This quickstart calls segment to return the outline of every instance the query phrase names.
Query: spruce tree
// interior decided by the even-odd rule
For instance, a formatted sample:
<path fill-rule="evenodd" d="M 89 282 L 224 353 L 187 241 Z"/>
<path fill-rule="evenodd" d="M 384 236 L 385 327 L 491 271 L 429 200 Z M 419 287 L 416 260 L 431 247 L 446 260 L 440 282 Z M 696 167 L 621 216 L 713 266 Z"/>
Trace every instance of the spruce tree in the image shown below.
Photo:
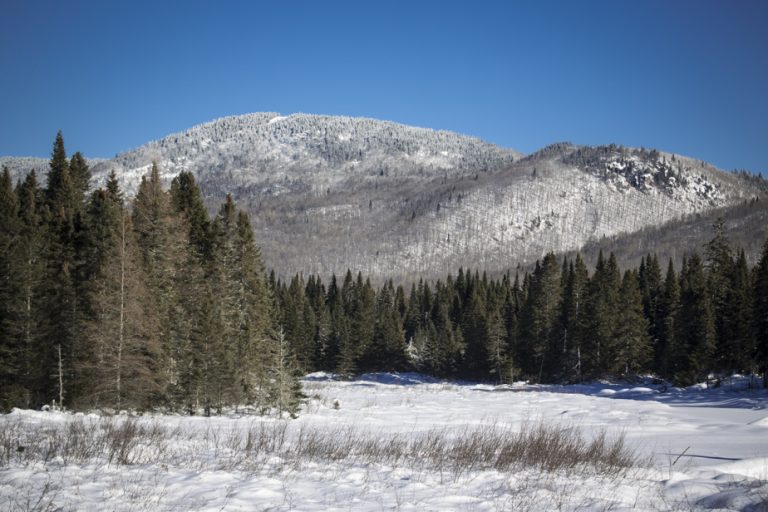
<path fill-rule="evenodd" d="M 675 351 L 673 358 L 675 362 L 675 380 L 682 385 L 689 385 L 707 377 L 712 367 L 712 358 L 715 348 L 715 330 L 713 310 L 703 265 L 700 257 L 695 252 L 684 264 L 681 276 L 680 309 L 676 318 Z"/>
<path fill-rule="evenodd" d="M 35 174 L 33 170 L 17 188 L 17 196 L 19 204 L 19 230 L 16 242 L 10 247 L 9 260 L 12 265 L 10 271 L 13 278 L 14 292 L 11 303 L 7 303 L 8 321 L 6 333 L 20 341 L 20 374 L 17 379 L 24 392 L 23 400 L 19 404 L 24 407 L 40 406 L 46 400 L 48 391 L 45 387 L 40 361 L 45 359 L 49 349 L 45 339 L 47 328 L 47 316 L 44 309 L 48 288 L 46 272 L 47 264 L 45 257 L 49 254 L 45 246 L 48 241 L 47 230 L 43 223 L 41 210 L 43 210 L 42 193 L 37 184 Z"/>
<path fill-rule="evenodd" d="M 675 272 L 673 261 L 669 259 L 659 310 L 659 336 L 654 345 L 654 359 L 653 367 L 658 374 L 665 378 L 672 378 L 676 371 L 674 355 L 677 351 L 676 346 L 676 326 L 680 304 L 680 288 L 678 278 Z"/>
<path fill-rule="evenodd" d="M 663 325 L 663 320 L 661 316 L 661 307 L 663 291 L 663 280 L 660 266 L 656 255 L 649 254 L 641 264 L 638 274 L 640 288 L 642 295 L 643 308 L 644 314 L 649 323 L 649 333 L 652 347 L 654 351 L 662 335 Z"/>
<path fill-rule="evenodd" d="M 554 254 L 549 252 L 540 265 L 538 262 L 531 278 L 526 302 L 521 315 L 521 323 L 523 337 L 521 341 L 524 357 L 522 361 L 524 371 L 539 382 L 545 377 L 551 377 L 543 373 L 547 362 L 547 354 L 555 343 L 557 319 L 560 311 L 562 296 L 560 267 Z"/>
<path fill-rule="evenodd" d="M 236 227 L 235 252 L 236 286 L 240 294 L 237 306 L 239 310 L 239 328 L 235 335 L 235 349 L 234 382 L 235 388 L 234 399 L 252 402 L 258 398 L 259 393 L 254 391 L 264 388 L 271 377 L 268 373 L 269 367 L 262 355 L 270 351 L 263 346 L 275 337 L 269 338 L 274 329 L 274 300 L 267 285 L 260 250 L 256 243 L 249 216 L 241 210 L 237 216 Z M 284 358 L 288 357 L 284 347 L 278 347 Z M 300 371 L 293 358 L 291 363 L 295 369 L 294 373 Z M 298 384 L 293 382 L 290 389 L 295 389 Z M 282 376 L 283 382 L 288 377 Z"/>
<path fill-rule="evenodd" d="M 91 175 L 88 164 L 83 156 L 80 152 L 75 152 L 71 158 L 69 164 L 69 171 L 74 189 L 74 193 L 81 202 L 87 195 L 90 183 Z"/>
<path fill-rule="evenodd" d="M 363 354 L 360 365 L 366 370 L 395 372 L 407 369 L 407 360 L 405 339 L 396 303 L 395 291 L 391 281 L 380 289 L 376 297 L 374 315 L 375 321 L 372 341 Z"/>
<path fill-rule="evenodd" d="M 729 290 L 724 309 L 722 322 L 725 335 L 719 341 L 716 352 L 717 367 L 727 375 L 735 373 L 750 373 L 753 369 L 753 360 L 755 346 L 752 330 L 752 319 L 753 307 L 752 284 L 744 250 L 741 250 L 732 269 Z"/>
<path fill-rule="evenodd" d="M 472 379 L 481 379 L 489 377 L 489 336 L 486 313 L 486 299 L 482 284 L 475 277 L 469 276 L 465 295 L 463 312 L 461 322 L 461 327 L 465 343 L 464 362 L 462 366 L 462 377 Z"/>
<path fill-rule="evenodd" d="M 139 251 L 134 236 L 130 216 L 114 193 L 100 189 L 93 196 L 88 211 L 93 236 L 99 238 L 98 257 L 89 277 L 88 297 L 90 313 L 83 330 L 83 348 L 76 364 L 82 383 L 77 402 L 80 407 L 147 408 L 157 403 L 164 394 L 164 380 L 158 364 L 161 360 L 160 343 L 156 336 L 157 321 L 148 296 Z"/>
<path fill-rule="evenodd" d="M 753 295 L 754 299 L 753 308 L 753 328 L 754 338 L 756 345 L 756 355 L 758 367 L 763 374 L 764 387 L 768 387 L 768 239 L 765 240 L 760 259 L 754 270 L 754 290 Z"/>
<path fill-rule="evenodd" d="M 82 199 L 71 178 L 62 135 L 59 131 L 55 141 L 49 166 L 48 181 L 45 192 L 47 212 L 48 241 L 46 258 L 48 287 L 43 308 L 46 317 L 43 321 L 46 331 L 41 338 L 44 346 L 39 347 L 38 355 L 40 359 L 38 384 L 40 390 L 44 390 L 44 402 L 56 401 L 62 406 L 77 395 L 78 384 L 75 380 L 75 364 L 78 358 L 77 347 L 81 324 L 81 308 L 79 292 L 80 254 L 82 226 L 79 216 L 82 205 Z"/>
<path fill-rule="evenodd" d="M 151 306 L 158 319 L 157 336 L 162 342 L 159 365 L 166 382 L 171 383 L 183 381 L 177 371 L 185 371 L 186 363 L 178 360 L 180 346 L 189 346 L 190 332 L 203 332 L 196 324 L 199 320 L 200 305 L 193 302 L 206 303 L 207 283 L 202 282 L 209 275 L 197 276 L 199 261 L 191 252 L 184 219 L 172 209 L 169 195 L 162 187 L 157 165 L 153 163 L 149 176 L 142 178 L 133 204 L 132 223 L 141 259 Z M 187 309 L 181 306 L 183 299 L 180 295 L 182 289 L 191 296 L 186 298 Z M 167 388 L 177 396 L 186 394 L 177 389 Z"/>
<path fill-rule="evenodd" d="M 18 300 L 19 284 L 13 272 L 15 255 L 13 249 L 18 240 L 21 229 L 18 214 L 18 200 L 12 185 L 9 168 L 5 167 L 0 178 L 0 248 L 0 411 L 6 411 L 15 405 L 23 403 L 25 394 L 24 383 L 22 379 L 23 369 L 23 340 L 14 333 L 14 302 Z"/>
<path fill-rule="evenodd" d="M 600 251 L 593 278 L 590 282 L 585 329 L 588 334 L 586 338 L 587 345 L 584 361 L 584 375 L 593 378 L 609 373 L 614 368 L 618 350 L 615 334 L 619 315 L 619 289 L 621 279 L 614 255 L 611 253 L 607 262 Z"/>
<path fill-rule="evenodd" d="M 555 349 L 558 353 L 559 368 L 553 369 L 555 377 L 568 381 L 579 381 L 582 377 L 582 362 L 584 341 L 585 307 L 587 301 L 589 280 L 587 268 L 580 254 L 577 254 L 574 261 L 569 264 L 567 276 L 563 293 L 563 297 L 556 339 L 557 343 Z"/>
<path fill-rule="evenodd" d="M 271 401 L 277 411 L 279 417 L 286 413 L 292 418 L 296 418 L 302 402 L 305 397 L 302 390 L 300 379 L 301 373 L 298 367 L 296 360 L 282 328 L 278 328 L 271 342 L 275 349 L 273 357 L 273 365 L 270 370 L 272 377 Z"/>
<path fill-rule="evenodd" d="M 622 303 L 620 316 L 616 328 L 617 357 L 613 367 L 609 371 L 622 373 L 627 376 L 634 375 L 646 369 L 651 358 L 651 350 L 650 337 L 648 333 L 648 321 L 643 312 L 643 303 L 638 276 L 634 271 L 627 270 L 624 275 L 619 293 Z"/>
<path fill-rule="evenodd" d="M 731 364 L 723 359 L 725 353 L 729 351 L 730 339 L 732 334 L 727 328 L 734 320 L 727 317 L 734 312 L 730 306 L 729 301 L 734 292 L 732 288 L 735 269 L 733 254 L 726 236 L 725 222 L 723 218 L 718 218 L 713 226 L 714 234 L 713 238 L 706 244 L 705 251 L 707 278 L 707 287 L 709 292 L 715 328 L 715 345 L 720 356 L 718 362 L 724 364 Z M 730 368 L 720 368 L 724 370 L 733 370 Z"/>

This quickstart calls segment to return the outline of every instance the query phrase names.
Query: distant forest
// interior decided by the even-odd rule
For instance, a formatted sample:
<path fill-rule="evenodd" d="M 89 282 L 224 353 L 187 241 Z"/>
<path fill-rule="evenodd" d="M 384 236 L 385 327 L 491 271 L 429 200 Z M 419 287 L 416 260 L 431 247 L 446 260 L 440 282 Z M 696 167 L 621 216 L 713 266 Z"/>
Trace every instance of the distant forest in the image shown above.
<path fill-rule="evenodd" d="M 375 288 L 363 274 L 332 277 L 326 285 L 319 276 L 299 274 L 287 282 L 266 273 L 249 218 L 228 196 L 215 217 L 210 218 L 192 173 L 181 172 L 164 191 L 156 167 L 142 180 L 135 199 L 128 205 L 113 174 L 104 188 L 89 193 L 90 170 L 79 152 L 67 159 L 61 134 L 57 135 L 44 188 L 33 171 L 15 185 L 4 168 L 0 183 L 0 410 L 49 404 L 76 409 L 164 408 L 192 413 L 216 413 L 229 406 L 247 406 L 260 413 L 296 414 L 302 397 L 299 376 L 319 369 L 347 377 L 370 371 L 418 371 L 439 377 L 507 383 L 523 379 L 536 382 L 575 382 L 607 377 L 631 378 L 646 373 L 682 385 L 737 372 L 766 372 L 768 365 L 768 239 L 757 264 L 750 269 L 743 251 L 731 247 L 724 220 L 718 220 L 702 254 L 687 254 L 679 268 L 649 253 L 637 267 L 621 271 L 613 254 L 600 253 L 591 274 L 580 254 L 561 258 L 550 252 L 529 272 L 490 278 L 484 273 L 462 269 L 440 281 L 420 280 L 407 288 L 389 281 Z"/>

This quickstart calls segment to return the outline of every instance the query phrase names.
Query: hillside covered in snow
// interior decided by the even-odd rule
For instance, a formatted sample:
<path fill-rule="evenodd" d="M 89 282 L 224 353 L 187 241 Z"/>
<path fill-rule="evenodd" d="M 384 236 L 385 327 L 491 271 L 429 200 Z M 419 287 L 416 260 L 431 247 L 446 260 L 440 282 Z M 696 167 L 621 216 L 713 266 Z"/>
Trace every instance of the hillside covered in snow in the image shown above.
<path fill-rule="evenodd" d="M 228 193 L 250 212 L 266 264 L 285 276 L 298 272 L 340 275 L 349 268 L 380 278 L 409 279 L 418 276 L 438 276 L 462 266 L 497 271 L 531 263 L 549 251 L 575 251 L 590 242 L 629 233 L 754 199 L 764 193 L 759 184 L 693 159 L 652 150 L 614 146 L 586 147 L 557 143 L 528 156 L 466 136 L 370 119 L 299 114 L 258 113 L 219 119 L 152 142 L 107 161 L 92 161 L 93 184 L 101 185 L 113 169 L 130 195 L 155 161 L 167 182 L 182 170 L 193 171 L 213 213 Z M 0 165 L 9 165 L 16 175 L 34 166 L 44 175 L 45 159 L 1 159 Z"/>

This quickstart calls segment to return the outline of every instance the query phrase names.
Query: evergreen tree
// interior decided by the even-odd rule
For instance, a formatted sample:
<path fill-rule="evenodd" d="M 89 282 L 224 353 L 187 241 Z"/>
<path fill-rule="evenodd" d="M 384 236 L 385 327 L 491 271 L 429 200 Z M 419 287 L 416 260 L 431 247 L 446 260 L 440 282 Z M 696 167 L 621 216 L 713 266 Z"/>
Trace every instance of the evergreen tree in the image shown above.
<path fill-rule="evenodd" d="M 742 249 L 734 265 L 730 279 L 729 292 L 725 304 L 722 322 L 725 335 L 719 341 L 716 355 L 718 368 L 727 375 L 734 373 L 750 373 L 753 369 L 753 358 L 755 345 L 752 330 L 752 315 L 753 309 L 752 284 L 744 252 Z"/>
<path fill-rule="evenodd" d="M 302 391 L 300 379 L 301 373 L 282 328 L 278 328 L 272 344 L 276 349 L 273 357 L 274 363 L 271 373 L 273 375 L 272 396 L 271 402 L 276 406 L 279 417 L 286 413 L 295 419 L 300 408 L 302 400 L 305 396 Z"/>
<path fill-rule="evenodd" d="M 754 271 L 755 277 L 754 276 L 753 330 L 756 347 L 757 364 L 760 370 L 763 374 L 764 386 L 768 388 L 768 238 L 764 243 L 760 259 Z"/>
<path fill-rule="evenodd" d="M 5 308 L 6 315 L 5 334 L 17 340 L 16 345 L 20 350 L 18 363 L 20 370 L 15 384 L 23 390 L 23 396 L 18 404 L 24 407 L 40 406 L 47 398 L 42 376 L 40 360 L 44 360 L 49 348 L 45 342 L 47 316 L 44 310 L 44 300 L 47 294 L 46 264 L 45 257 L 48 253 L 46 246 L 48 239 L 40 211 L 44 209 L 42 203 L 42 194 L 37 184 L 36 177 L 33 170 L 17 188 L 16 194 L 19 205 L 18 235 L 15 242 L 9 247 L 8 258 L 10 265 L 11 285 L 13 292 Z"/>
<path fill-rule="evenodd" d="M 456 295 L 453 289 L 447 286 L 439 287 L 434 299 L 430 319 L 422 328 L 427 336 L 428 343 L 426 352 L 428 360 L 432 362 L 430 366 L 436 375 L 443 377 L 454 377 L 459 376 L 466 349 L 466 345 L 461 327 L 451 319 L 452 299 Z M 428 288 L 425 284 L 425 293 Z"/>
<path fill-rule="evenodd" d="M 728 328 L 735 320 L 727 317 L 734 312 L 730 306 L 729 301 L 734 292 L 732 288 L 735 269 L 733 254 L 725 234 L 725 223 L 723 218 L 718 218 L 713 226 L 714 236 L 706 245 L 705 250 L 707 277 L 707 286 L 710 296 L 715 329 L 715 345 L 719 354 L 718 362 L 725 364 L 724 355 L 730 348 L 730 339 L 732 335 Z M 721 368 L 727 370 L 731 368 Z"/>
<path fill-rule="evenodd" d="M 361 367 L 366 370 L 379 371 L 402 371 L 407 369 L 407 360 L 405 339 L 396 302 L 395 291 L 391 281 L 380 289 L 376 297 L 374 314 L 375 322 L 372 341 L 361 359 Z"/>
<path fill-rule="evenodd" d="M 14 247 L 18 240 L 21 229 L 18 214 L 18 200 L 12 185 L 9 168 L 5 167 L 0 178 L 0 248 L 0 411 L 8 410 L 15 404 L 21 404 L 24 400 L 25 392 L 23 379 L 23 342 L 14 332 L 14 318 L 13 303 L 17 300 L 18 284 L 14 275 Z"/>
<path fill-rule="evenodd" d="M 89 302 L 91 314 L 85 322 L 83 341 L 84 345 L 77 362 L 82 384 L 77 402 L 80 407 L 87 406 L 147 408 L 154 404 L 163 393 L 164 382 L 157 364 L 160 359 L 160 345 L 156 335 L 157 318 L 150 307 L 139 253 L 129 215 L 109 191 L 101 190 L 94 194 L 89 209 L 90 223 L 101 242 L 98 261 L 89 278 Z"/>
<path fill-rule="evenodd" d="M 670 258 L 664 283 L 659 312 L 659 336 L 654 346 L 654 370 L 665 378 L 673 378 L 675 370 L 673 357 L 676 352 L 676 325 L 680 304 L 680 287 L 672 259 Z"/>
<path fill-rule="evenodd" d="M 584 375 L 593 378 L 609 373 L 615 366 L 618 350 L 615 334 L 619 315 L 619 298 L 620 276 L 614 255 L 611 253 L 607 262 L 600 251 L 593 278 L 590 282 L 585 328 L 587 335 L 585 341 L 589 344 L 585 347 L 584 370 Z"/>
<path fill-rule="evenodd" d="M 174 212 L 171 206 L 169 193 L 163 190 L 157 165 L 153 164 L 149 177 L 142 177 L 133 205 L 132 221 L 152 309 L 158 318 L 156 337 L 162 341 L 159 366 L 166 382 L 177 383 L 187 380 L 178 375 L 177 371 L 186 371 L 191 356 L 180 354 L 179 349 L 185 346 L 189 348 L 191 332 L 204 333 L 200 325 L 201 318 L 209 318 L 208 313 L 202 314 L 199 306 L 204 303 L 216 304 L 206 300 L 208 283 L 203 283 L 209 274 L 198 275 L 199 259 L 193 255 L 187 239 L 187 230 L 183 218 Z M 187 394 L 178 389 L 168 388 L 176 397 Z M 189 296 L 184 298 L 180 295 L 182 288 Z M 182 300 L 188 307 L 182 307 Z"/>
<path fill-rule="evenodd" d="M 72 157 L 69 163 L 69 170 L 74 190 L 74 194 L 81 202 L 87 195 L 90 183 L 91 174 L 89 168 L 85 159 L 80 152 L 76 152 Z"/>
<path fill-rule="evenodd" d="M 521 362 L 526 373 L 541 382 L 543 378 L 547 355 L 556 333 L 555 329 L 562 299 L 561 280 L 561 272 L 554 253 L 548 253 L 540 265 L 538 261 L 530 281 L 527 300 L 521 315 L 523 338 L 521 343 L 524 357 Z"/>
<path fill-rule="evenodd" d="M 582 380 L 582 361 L 584 341 L 585 309 L 589 288 L 588 272 L 581 255 L 577 254 L 575 260 L 569 264 L 563 292 L 563 297 L 556 339 L 557 343 L 556 350 L 558 354 L 559 367 L 553 369 L 554 376 L 566 381 Z"/>
<path fill-rule="evenodd" d="M 517 273 L 506 297 L 504 308 L 504 324 L 506 331 L 508 362 L 509 380 L 513 383 L 520 370 L 517 358 L 519 353 L 520 323 L 520 314 L 523 302 L 522 292 L 519 281 L 519 277 Z"/>
<path fill-rule="evenodd" d="M 202 260 L 210 259 L 212 238 L 210 231 L 210 223 L 200 189 L 192 173 L 187 171 L 183 171 L 172 180 L 170 191 L 171 202 L 175 211 L 184 215 L 189 231 L 188 237 L 190 242 Z"/>
<path fill-rule="evenodd" d="M 660 266 L 656 255 L 648 255 L 641 264 L 638 273 L 640 288 L 642 295 L 643 310 L 645 316 L 649 323 L 649 331 L 651 346 L 655 354 L 655 348 L 658 344 L 662 336 L 663 324 L 662 312 L 663 280 Z"/>
<path fill-rule="evenodd" d="M 78 358 L 77 346 L 81 325 L 81 307 L 78 287 L 81 260 L 79 252 L 82 229 L 79 213 L 82 208 L 82 199 L 74 185 L 70 173 L 62 136 L 59 132 L 54 143 L 45 193 L 47 210 L 46 217 L 48 229 L 45 260 L 47 265 L 47 291 L 42 308 L 45 317 L 42 321 L 46 331 L 40 339 L 43 345 L 38 347 L 39 367 L 37 387 L 43 394 L 43 401 L 48 402 L 54 400 L 63 405 L 76 396 L 78 384 L 75 380 L 75 364 Z"/>
<path fill-rule="evenodd" d="M 640 289 L 638 275 L 633 271 L 627 270 L 624 275 L 619 294 L 622 302 L 621 313 L 616 328 L 617 358 L 611 372 L 621 372 L 625 375 L 632 375 L 646 369 L 651 358 L 651 346 L 648 331 L 648 321 L 643 312 L 643 305 L 642 294 Z"/>
<path fill-rule="evenodd" d="M 472 379 L 484 379 L 489 375 L 489 362 L 491 358 L 489 352 L 489 336 L 486 313 L 486 302 L 482 285 L 475 277 L 469 276 L 467 281 L 461 325 L 465 343 L 465 350 L 462 377 Z"/>
<path fill-rule="evenodd" d="M 234 376 L 236 391 L 234 395 L 235 400 L 254 401 L 258 396 L 253 390 L 266 387 L 268 378 L 268 365 L 260 354 L 268 352 L 264 347 L 265 341 L 274 340 L 270 336 L 274 315 L 274 300 L 264 279 L 265 272 L 259 248 L 256 244 L 249 216 L 241 210 L 237 215 L 235 250 L 236 287 L 241 293 L 238 301 L 239 315 L 239 326 L 235 335 L 235 353 Z M 287 357 L 284 347 L 277 347 L 283 356 Z M 299 384 L 291 383 L 292 389 Z M 292 363 L 298 371 L 294 358 Z M 285 382 L 286 376 L 281 379 Z"/>
<path fill-rule="evenodd" d="M 676 319 L 675 347 L 674 360 L 675 380 L 682 385 L 692 384 L 708 376 L 709 372 L 712 368 L 712 358 L 715 347 L 715 328 L 711 302 L 702 262 L 699 256 L 694 253 L 684 264 L 681 276 L 680 309 Z"/>

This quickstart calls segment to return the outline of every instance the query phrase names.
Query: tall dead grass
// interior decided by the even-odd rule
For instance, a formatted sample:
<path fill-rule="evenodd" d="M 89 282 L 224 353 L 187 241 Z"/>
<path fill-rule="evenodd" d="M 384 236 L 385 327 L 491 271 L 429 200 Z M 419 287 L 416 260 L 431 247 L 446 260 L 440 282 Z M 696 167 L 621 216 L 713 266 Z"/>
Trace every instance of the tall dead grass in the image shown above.
<path fill-rule="evenodd" d="M 131 418 L 106 418 L 85 420 L 74 418 L 61 424 L 47 425 L 29 425 L 19 421 L 6 423 L 0 431 L 0 467 L 57 461 L 67 464 L 84 464 L 101 463 L 109 465 L 156 464 L 183 465 L 187 462 L 224 468 L 254 470 L 277 458 L 284 465 L 300 466 L 305 463 L 342 462 L 357 464 L 380 464 L 437 470 L 457 475 L 473 471 L 490 469 L 503 472 L 533 467 L 550 472 L 564 470 L 589 472 L 617 476 L 638 465 L 640 461 L 636 453 L 627 446 L 623 435 L 610 436 L 604 431 L 585 439 L 577 429 L 562 425 L 530 424 L 515 430 L 492 424 L 460 429 L 435 429 L 419 432 L 389 434 L 373 432 L 350 425 L 325 429 L 279 421 L 254 423 L 247 428 L 223 432 L 215 427 L 200 431 L 165 428 L 158 420 L 138 420 Z"/>

